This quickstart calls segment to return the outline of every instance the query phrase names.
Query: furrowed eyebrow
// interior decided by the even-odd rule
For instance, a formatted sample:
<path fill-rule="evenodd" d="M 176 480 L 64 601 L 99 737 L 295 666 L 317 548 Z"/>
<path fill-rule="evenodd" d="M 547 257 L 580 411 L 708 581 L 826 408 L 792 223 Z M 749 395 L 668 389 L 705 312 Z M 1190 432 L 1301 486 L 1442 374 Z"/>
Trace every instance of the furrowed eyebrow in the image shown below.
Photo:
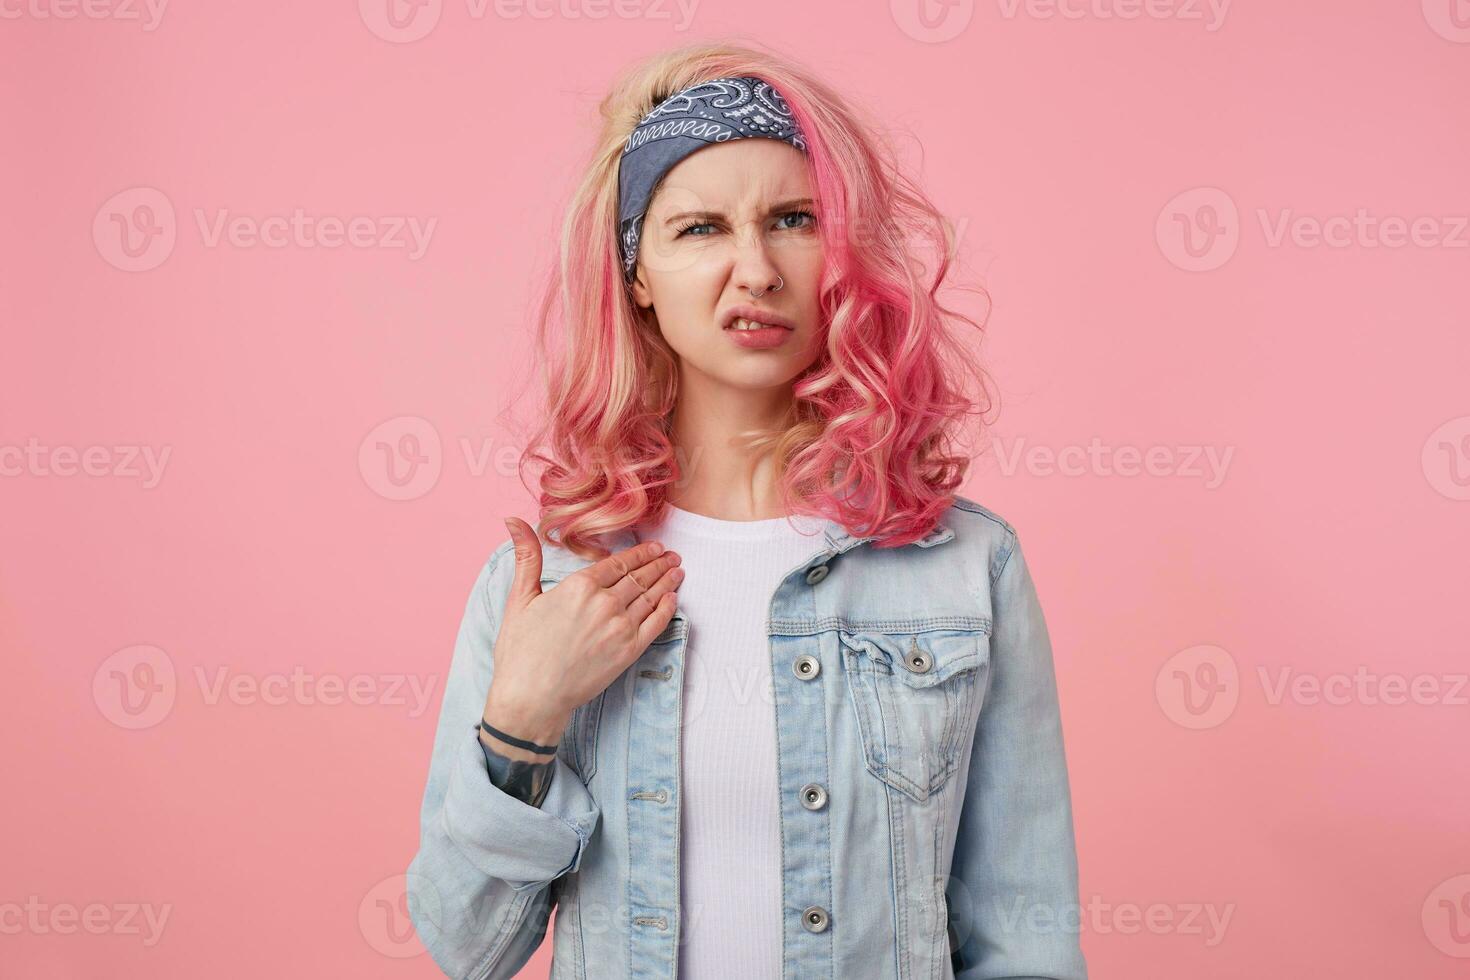
<path fill-rule="evenodd" d="M 687 219 L 698 219 L 702 221 L 725 220 L 726 216 L 722 212 L 706 211 L 685 211 L 676 213 L 664 219 L 664 225 L 671 225 Z M 767 212 L 767 216 L 774 215 L 803 208 L 810 209 L 814 207 L 814 201 L 809 198 L 799 198 L 780 202 L 771 206 Z"/>

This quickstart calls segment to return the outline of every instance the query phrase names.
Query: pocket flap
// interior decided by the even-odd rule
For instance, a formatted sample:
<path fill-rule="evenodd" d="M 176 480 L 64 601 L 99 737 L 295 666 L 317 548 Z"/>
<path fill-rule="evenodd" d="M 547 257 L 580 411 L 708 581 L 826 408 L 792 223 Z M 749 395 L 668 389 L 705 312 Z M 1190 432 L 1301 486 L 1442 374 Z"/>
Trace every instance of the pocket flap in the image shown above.
<path fill-rule="evenodd" d="M 958 673 L 976 668 L 989 660 L 989 634 L 983 630 L 933 630 L 909 633 L 840 630 L 839 635 L 844 647 L 869 661 L 878 672 L 891 673 L 909 686 L 922 688 L 939 684 Z"/>

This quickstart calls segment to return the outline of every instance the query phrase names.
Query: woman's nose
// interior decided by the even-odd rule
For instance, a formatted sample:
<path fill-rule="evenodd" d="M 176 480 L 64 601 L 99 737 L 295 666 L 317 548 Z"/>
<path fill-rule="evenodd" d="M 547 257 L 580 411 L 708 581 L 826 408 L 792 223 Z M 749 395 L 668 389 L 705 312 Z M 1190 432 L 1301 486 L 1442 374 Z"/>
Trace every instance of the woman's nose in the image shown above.
<path fill-rule="evenodd" d="M 737 288 L 750 290 L 754 293 L 761 293 L 776 281 L 778 273 L 768 244 L 762 236 L 746 234 L 740 237 L 735 246 L 736 250 L 732 279 Z"/>

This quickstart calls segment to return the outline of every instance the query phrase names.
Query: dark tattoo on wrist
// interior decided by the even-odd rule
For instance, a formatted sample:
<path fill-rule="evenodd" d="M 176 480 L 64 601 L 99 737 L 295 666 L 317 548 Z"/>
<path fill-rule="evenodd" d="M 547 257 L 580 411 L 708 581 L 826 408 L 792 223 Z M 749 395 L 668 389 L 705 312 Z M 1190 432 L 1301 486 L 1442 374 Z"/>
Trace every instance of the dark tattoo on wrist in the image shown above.
<path fill-rule="evenodd" d="M 477 739 L 483 751 L 491 781 L 500 790 L 538 808 L 547 794 L 555 768 L 555 756 L 536 762 L 508 758 L 482 738 L 477 735 Z"/>

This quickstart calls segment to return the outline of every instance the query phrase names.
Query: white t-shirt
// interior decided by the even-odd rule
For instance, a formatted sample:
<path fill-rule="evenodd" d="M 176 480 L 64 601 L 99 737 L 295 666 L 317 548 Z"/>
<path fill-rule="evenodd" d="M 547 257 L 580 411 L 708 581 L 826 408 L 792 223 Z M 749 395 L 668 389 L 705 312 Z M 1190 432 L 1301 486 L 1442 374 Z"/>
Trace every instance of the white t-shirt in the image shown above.
<path fill-rule="evenodd" d="M 775 590 L 783 578 L 826 546 L 819 520 L 800 515 L 755 521 L 725 521 L 670 506 L 660 524 L 637 529 L 639 540 L 658 540 L 679 554 L 686 577 L 677 591 L 679 608 L 690 624 L 686 640 L 683 703 L 680 887 L 681 927 L 678 975 L 686 980 L 780 980 L 782 931 L 780 819 L 772 665 L 766 622 Z"/>

